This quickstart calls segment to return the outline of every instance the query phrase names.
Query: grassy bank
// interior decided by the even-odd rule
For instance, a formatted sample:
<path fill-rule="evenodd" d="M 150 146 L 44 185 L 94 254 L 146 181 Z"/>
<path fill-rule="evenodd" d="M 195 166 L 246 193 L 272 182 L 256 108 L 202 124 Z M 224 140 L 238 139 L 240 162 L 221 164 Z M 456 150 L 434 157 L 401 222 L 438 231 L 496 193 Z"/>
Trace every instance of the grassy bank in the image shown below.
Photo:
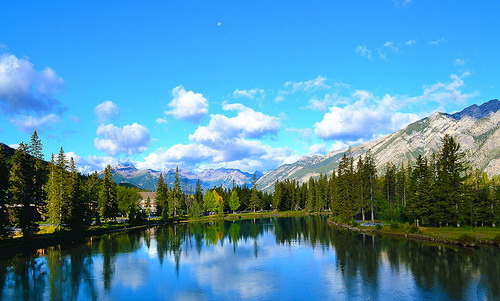
<path fill-rule="evenodd" d="M 385 225 L 369 226 L 362 226 L 356 223 L 346 224 L 337 222 L 331 218 L 327 221 L 333 225 L 345 228 L 350 230 L 368 233 L 373 233 L 386 235 L 390 235 L 414 239 L 451 244 L 472 247 L 482 244 L 493 245 L 500 246 L 500 228 L 484 227 L 433 227 L 417 227 L 412 225 L 396 223 L 387 223 L 381 222 Z"/>
<path fill-rule="evenodd" d="M 7 258 L 19 255 L 28 254 L 38 249 L 42 249 L 48 247 L 62 244 L 69 245 L 84 242 L 88 237 L 100 235 L 109 233 L 125 231 L 172 223 L 211 222 L 225 220 L 240 220 L 271 217 L 301 216 L 317 214 L 303 211 L 285 211 L 281 212 L 269 211 L 253 212 L 226 214 L 223 216 L 213 215 L 196 218 L 189 218 L 186 216 L 181 216 L 175 219 L 164 221 L 158 218 L 147 220 L 140 224 L 133 224 L 113 222 L 93 226 L 87 230 L 78 232 L 66 231 L 65 230 L 57 231 L 54 226 L 42 225 L 39 231 L 35 236 L 28 238 L 21 237 L 20 235 L 11 238 L 0 240 L 0 258 Z"/>
<path fill-rule="evenodd" d="M 97 225 L 83 231 L 53 231 L 56 229 L 52 226 L 42 226 L 37 234 L 32 237 L 16 237 L 0 240 L 0 258 L 3 259 L 19 255 L 28 254 L 36 250 L 60 244 L 69 245 L 82 242 L 85 242 L 88 237 L 106 234 L 116 232 L 126 231 L 154 226 L 160 223 L 156 220 L 149 221 L 145 221 L 140 224 L 116 223 L 102 223 L 101 225 Z"/>

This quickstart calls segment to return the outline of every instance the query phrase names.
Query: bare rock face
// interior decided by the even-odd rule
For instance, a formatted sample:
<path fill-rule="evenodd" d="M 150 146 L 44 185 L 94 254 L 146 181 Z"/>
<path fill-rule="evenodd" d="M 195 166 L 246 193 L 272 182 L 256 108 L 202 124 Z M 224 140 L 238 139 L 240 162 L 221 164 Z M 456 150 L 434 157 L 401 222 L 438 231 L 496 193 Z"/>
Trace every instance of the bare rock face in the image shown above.
<path fill-rule="evenodd" d="M 294 179 L 304 183 L 311 176 L 315 177 L 324 174 L 330 174 L 336 169 L 343 154 L 348 152 L 356 160 L 370 149 L 374 156 L 379 172 L 383 170 L 388 163 L 398 164 L 414 163 L 419 155 L 429 155 L 440 150 L 442 138 L 447 134 L 454 136 L 467 156 L 470 165 L 486 172 L 490 176 L 500 174 L 500 101 L 495 99 L 478 106 L 474 105 L 454 114 L 441 113 L 437 112 L 428 117 L 415 122 L 400 130 L 355 147 L 332 152 L 324 156 L 304 157 L 295 163 L 284 165 L 264 175 L 257 183 L 259 189 L 271 191 L 276 180 Z"/>

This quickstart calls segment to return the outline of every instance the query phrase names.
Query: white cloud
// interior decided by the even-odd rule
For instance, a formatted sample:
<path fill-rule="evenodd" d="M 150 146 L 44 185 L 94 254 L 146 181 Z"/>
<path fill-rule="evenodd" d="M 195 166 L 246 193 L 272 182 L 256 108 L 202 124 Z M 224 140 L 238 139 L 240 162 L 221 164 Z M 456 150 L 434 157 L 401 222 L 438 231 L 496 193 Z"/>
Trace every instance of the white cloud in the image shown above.
<path fill-rule="evenodd" d="M 108 100 L 101 103 L 95 107 L 95 112 L 98 118 L 99 122 L 103 123 L 111 120 L 114 119 L 120 115 L 118 106 L 114 103 L 113 102 Z"/>
<path fill-rule="evenodd" d="M 155 121 L 157 124 L 164 125 L 168 123 L 168 121 L 164 118 L 157 118 Z"/>
<path fill-rule="evenodd" d="M 193 142 L 189 144 L 178 144 L 166 149 L 160 149 L 151 153 L 141 162 L 134 162 L 139 167 L 165 170 L 178 166 L 182 166 L 187 169 L 196 170 L 231 166 L 246 171 L 267 170 L 278 167 L 293 154 L 289 148 L 274 148 L 257 140 L 266 136 L 275 134 L 280 126 L 279 118 L 258 112 L 239 103 L 223 103 L 223 111 L 237 111 L 236 117 L 229 117 L 219 114 L 211 115 L 208 125 L 199 127 L 188 138 Z"/>
<path fill-rule="evenodd" d="M 118 127 L 112 124 L 100 125 L 97 130 L 97 135 L 103 138 L 94 138 L 94 144 L 96 148 L 105 152 L 109 155 L 116 155 L 120 153 L 131 154 L 143 152 L 147 149 L 150 143 L 150 138 L 148 130 L 143 126 L 134 122 L 133 124 L 127 125 L 123 127 Z"/>
<path fill-rule="evenodd" d="M 371 50 L 370 50 L 364 45 L 359 45 L 355 48 L 355 52 L 363 57 L 370 59 L 372 54 Z"/>
<path fill-rule="evenodd" d="M 287 128 L 286 131 L 289 132 L 294 132 L 298 133 L 301 138 L 310 138 L 312 135 L 312 130 L 309 128 Z"/>
<path fill-rule="evenodd" d="M 208 113 L 208 103 L 207 99 L 203 97 L 203 94 L 190 91 L 186 91 L 183 86 L 179 85 L 172 90 L 173 100 L 167 105 L 172 109 L 164 113 L 170 115 L 177 119 L 188 120 L 197 123 L 203 117 Z"/>
<path fill-rule="evenodd" d="M 75 161 L 75 165 L 80 173 L 87 174 L 97 171 L 99 172 L 105 169 L 106 166 L 110 165 L 114 165 L 118 163 L 117 159 L 107 156 L 87 156 L 87 158 L 84 158 L 72 151 L 70 151 L 65 153 L 66 158 L 68 161 L 71 157 Z"/>
<path fill-rule="evenodd" d="M 334 151 L 345 149 L 349 147 L 349 144 L 342 141 L 336 140 L 338 141 L 335 141 L 331 144 L 329 152 Z"/>
<path fill-rule="evenodd" d="M 244 90 L 236 89 L 233 93 L 233 97 L 238 98 L 246 98 L 253 99 L 266 96 L 265 95 L 265 91 L 262 89 L 254 88 L 256 89 Z"/>
<path fill-rule="evenodd" d="M 434 40 L 433 40 L 426 42 L 430 45 L 439 45 L 444 42 L 446 41 L 446 39 L 442 37 L 441 38 Z"/>
<path fill-rule="evenodd" d="M 292 81 L 285 82 L 284 86 L 290 88 L 291 88 L 292 92 L 303 91 L 307 91 L 318 90 L 327 89 L 331 87 L 327 82 L 329 80 L 325 77 L 321 76 L 318 76 L 314 79 L 301 82 L 290 82 Z"/>
<path fill-rule="evenodd" d="M 404 45 L 408 46 L 412 46 L 412 45 L 416 44 L 416 40 L 409 40 L 405 42 Z"/>
<path fill-rule="evenodd" d="M 319 99 L 315 97 L 310 99 L 306 108 L 319 111 L 327 111 L 327 109 L 331 106 L 335 104 L 345 104 L 349 103 L 350 100 L 346 97 L 339 96 L 339 95 L 335 93 L 331 94 L 328 93 L 324 95 L 322 99 Z"/>
<path fill-rule="evenodd" d="M 325 153 L 326 152 L 326 148 L 325 144 L 314 144 L 310 146 L 309 151 L 312 154 L 321 154 L 321 155 Z"/>
<path fill-rule="evenodd" d="M 54 114 L 46 114 L 48 115 L 37 116 L 27 115 L 23 115 L 17 116 L 10 118 L 10 122 L 16 126 L 24 132 L 29 133 L 33 132 L 35 130 L 39 131 L 50 128 L 56 123 L 59 122 L 59 117 Z"/>
<path fill-rule="evenodd" d="M 465 64 L 465 59 L 459 58 L 458 58 L 454 60 L 454 64 L 457 66 L 464 66 Z"/>
<path fill-rule="evenodd" d="M 17 114 L 30 112 L 45 114 L 62 109 L 59 101 L 54 97 L 54 93 L 63 86 L 64 80 L 55 73 L 51 68 L 47 67 L 41 71 L 37 71 L 33 68 L 33 64 L 27 59 L 23 58 L 19 58 L 10 54 L 0 54 L 0 108 L 9 113 Z"/>
<path fill-rule="evenodd" d="M 229 117 L 219 114 L 214 114 L 210 116 L 210 120 L 208 126 L 200 126 L 193 134 L 189 136 L 190 140 L 197 142 L 201 142 L 205 143 L 210 142 L 216 142 L 222 139 L 233 138 L 261 138 L 268 134 L 275 134 L 278 130 L 280 126 L 279 118 L 263 114 L 238 103 L 233 104 L 223 103 L 223 110 L 228 111 L 238 111 L 237 116 L 233 117 Z"/>
<path fill-rule="evenodd" d="M 279 95 L 275 97 L 274 100 L 277 104 L 278 103 L 284 101 L 285 99 L 283 95 Z"/>
<path fill-rule="evenodd" d="M 218 27 L 222 26 L 223 23 L 221 22 L 217 22 L 216 24 Z"/>
<path fill-rule="evenodd" d="M 379 97 L 374 96 L 370 91 L 358 90 L 352 93 L 353 103 L 342 107 L 338 106 L 331 106 L 320 122 L 315 123 L 314 128 L 315 134 L 320 138 L 327 140 L 336 140 L 351 141 L 372 139 L 389 132 L 395 131 L 414 121 L 423 116 L 411 113 L 400 112 L 403 108 L 415 105 L 421 107 L 429 104 L 438 105 L 440 110 L 449 104 L 466 103 L 468 99 L 476 95 L 475 93 L 467 94 L 462 92 L 461 88 L 464 84 L 463 78 L 469 74 L 465 73 L 460 76 L 453 74 L 450 77 L 450 81 L 443 83 L 439 82 L 430 86 L 424 86 L 423 91 L 421 95 L 411 97 L 386 95 Z"/>

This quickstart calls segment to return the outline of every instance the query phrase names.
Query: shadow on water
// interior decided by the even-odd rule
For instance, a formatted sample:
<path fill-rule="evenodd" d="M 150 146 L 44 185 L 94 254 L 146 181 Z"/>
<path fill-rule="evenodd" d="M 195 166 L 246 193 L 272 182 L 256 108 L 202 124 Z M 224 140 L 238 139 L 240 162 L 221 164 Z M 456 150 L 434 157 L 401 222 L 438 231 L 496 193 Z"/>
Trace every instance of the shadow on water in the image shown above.
<path fill-rule="evenodd" d="M 66 300 L 85 299 L 96 300 L 114 288 L 114 275 L 123 266 L 117 266 L 116 258 L 125 254 L 137 255 L 140 250 L 154 250 L 158 265 L 163 266 L 166 259 L 172 260 L 177 278 L 183 266 L 183 261 L 192 252 L 199 255 L 215 247 L 227 248 L 236 255 L 240 244 L 253 245 L 251 257 L 258 258 L 263 237 L 272 235 L 276 249 L 285 247 L 292 249 L 296 246 L 312 248 L 327 254 L 334 254 L 334 264 L 348 299 L 379 295 L 386 273 L 402 275 L 407 272 L 417 291 L 411 298 L 418 299 L 494 299 L 500 297 L 500 253 L 497 248 L 485 247 L 477 249 L 469 249 L 427 244 L 423 242 L 360 234 L 334 228 L 327 224 L 324 217 L 309 216 L 288 218 L 268 218 L 230 222 L 196 223 L 175 225 L 107 235 L 90 239 L 84 244 L 67 248 L 54 247 L 42 250 L 29 257 L 20 257 L 0 262 L 0 299 L 49 300 Z"/>

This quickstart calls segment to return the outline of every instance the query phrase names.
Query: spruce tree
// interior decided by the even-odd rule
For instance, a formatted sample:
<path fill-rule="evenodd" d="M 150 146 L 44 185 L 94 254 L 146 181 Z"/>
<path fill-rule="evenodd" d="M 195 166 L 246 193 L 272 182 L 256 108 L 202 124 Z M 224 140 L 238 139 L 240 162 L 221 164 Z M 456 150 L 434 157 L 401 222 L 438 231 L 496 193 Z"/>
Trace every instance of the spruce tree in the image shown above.
<path fill-rule="evenodd" d="M 249 207 L 255 212 L 257 208 L 261 208 L 261 204 L 257 188 L 256 183 L 256 176 L 255 174 L 253 175 L 251 193 L 249 203 Z"/>
<path fill-rule="evenodd" d="M 32 185 L 31 190 L 32 204 L 34 204 L 34 213 L 36 216 L 38 212 L 42 212 L 45 208 L 44 202 L 45 198 L 45 193 L 44 186 L 47 180 L 46 177 L 46 169 L 43 161 L 42 144 L 37 132 L 38 131 L 34 131 L 31 137 L 30 143 L 27 150 L 29 155 L 31 156 L 32 166 L 33 171 L 32 172 Z"/>
<path fill-rule="evenodd" d="M 173 191 L 172 189 L 170 199 L 168 206 L 169 215 L 175 217 L 179 214 L 180 214 L 182 209 L 184 205 L 183 198 L 184 198 L 184 194 L 183 194 L 180 182 L 180 175 L 178 167 L 176 169 Z"/>
<path fill-rule="evenodd" d="M 21 228 L 24 237 L 31 237 L 37 230 L 39 226 L 35 223 L 34 214 L 34 207 L 32 207 L 33 196 L 33 170 L 32 161 L 27 151 L 27 145 L 23 143 L 20 143 L 13 156 L 9 179 L 10 185 L 8 192 L 9 192 L 9 201 L 15 206 L 14 214 L 17 225 Z"/>
<path fill-rule="evenodd" d="M 71 156 L 69 167 L 68 188 L 68 208 L 69 216 L 67 220 L 66 225 L 72 230 L 79 230 L 88 228 L 91 224 L 92 218 L 89 202 L 82 197 L 81 183 L 80 179 L 80 175 L 77 170 L 75 164 L 74 160 Z"/>
<path fill-rule="evenodd" d="M 168 190 L 164 181 L 163 175 L 161 172 L 157 182 L 156 190 L 156 194 L 157 212 L 162 215 L 166 213 L 167 212 L 166 208 L 168 208 L 167 204 L 168 194 Z"/>
<path fill-rule="evenodd" d="M 9 216 L 9 211 L 7 205 L 8 200 L 9 178 L 9 169 L 3 147 L 0 144 L 0 236 L 5 236 L 8 234 L 7 229 L 10 223 Z"/>
<path fill-rule="evenodd" d="M 100 194 L 99 199 L 99 211 L 101 219 L 112 219 L 116 218 L 118 212 L 117 193 L 116 183 L 112 180 L 112 170 L 109 164 L 104 171 L 104 177 L 102 182 Z"/>
<path fill-rule="evenodd" d="M 284 192 L 283 191 L 283 187 L 284 185 L 277 180 L 275 183 L 275 189 L 273 197 L 273 203 L 272 201 L 273 210 L 278 211 L 281 209 L 281 205 L 283 201 L 283 197 Z"/>
<path fill-rule="evenodd" d="M 432 171 L 426 158 L 420 155 L 417 159 L 416 164 L 412 171 L 409 184 L 409 191 L 407 209 L 407 215 L 415 220 L 415 223 L 419 226 L 428 222 L 431 215 L 433 205 L 432 202 L 433 201 L 432 190 L 434 185 Z"/>

